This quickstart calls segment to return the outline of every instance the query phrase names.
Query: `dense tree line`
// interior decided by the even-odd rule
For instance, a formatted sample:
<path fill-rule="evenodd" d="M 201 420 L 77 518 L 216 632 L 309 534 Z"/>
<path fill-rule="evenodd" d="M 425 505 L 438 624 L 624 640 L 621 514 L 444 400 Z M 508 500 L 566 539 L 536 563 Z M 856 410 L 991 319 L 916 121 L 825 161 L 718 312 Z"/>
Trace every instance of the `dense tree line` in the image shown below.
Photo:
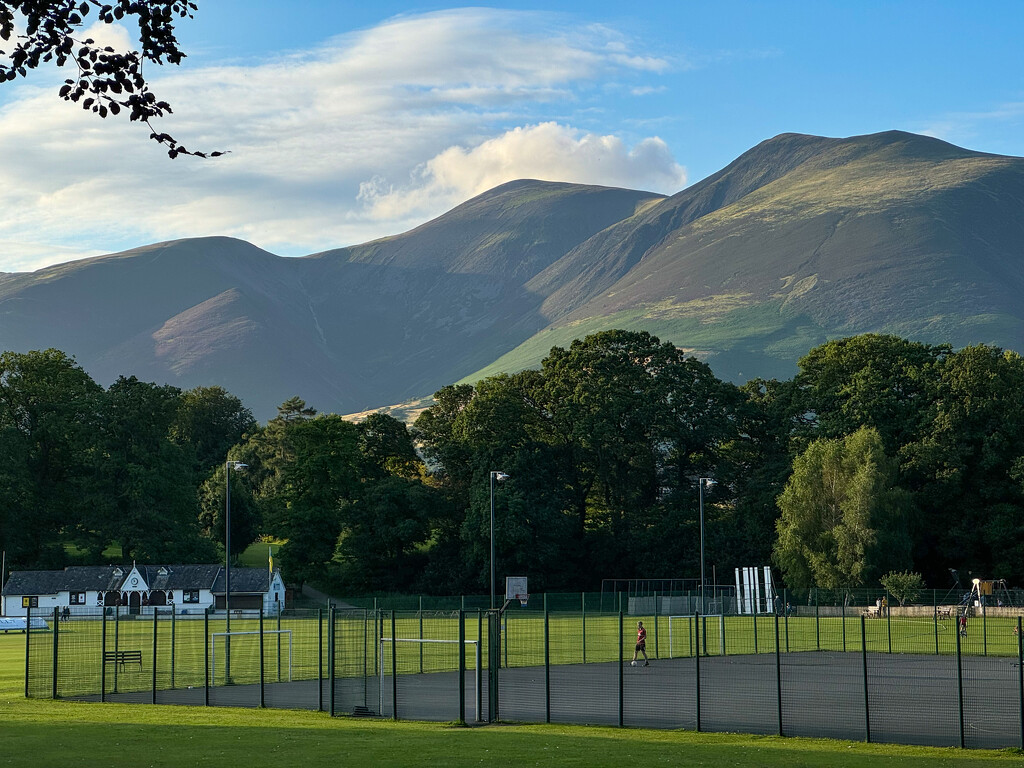
<path fill-rule="evenodd" d="M 222 557 L 226 459 L 243 461 L 249 469 L 231 473 L 233 555 L 263 535 L 285 541 L 278 559 L 290 582 L 311 581 L 352 592 L 421 590 L 440 593 L 485 592 L 489 581 L 490 472 L 509 473 L 495 494 L 497 575 L 527 574 L 535 590 L 596 589 L 602 578 L 681 578 L 699 574 L 699 476 L 719 481 L 704 496 L 707 563 L 727 582 L 734 566 L 774 564 L 789 586 L 849 587 L 876 583 L 885 572 L 921 572 L 929 586 L 946 587 L 951 567 L 966 575 L 1024 583 L 1024 363 L 1019 355 L 983 345 L 959 350 L 869 334 L 828 342 L 805 355 L 793 380 L 724 384 L 703 363 L 645 333 L 606 331 L 552 350 L 539 369 L 443 388 L 411 427 L 379 412 L 358 423 L 315 412 L 297 397 L 283 403 L 276 418 L 260 426 L 238 400 L 217 387 L 183 391 L 123 377 L 104 390 L 67 357 L 55 351 L 0 355 L 0 534 L 9 559 L 22 567 L 53 567 L 72 562 L 105 562 L 112 543 L 129 559 L 196 561 Z"/>
<path fill-rule="evenodd" d="M 0 534 L 8 563 L 20 567 L 57 567 L 72 562 L 105 562 L 104 551 L 116 541 L 126 559 L 186 562 L 215 559 L 216 549 L 200 527 L 196 488 L 256 421 L 238 399 L 217 386 L 186 391 L 122 377 L 105 390 L 72 360 L 57 350 L 19 354 L 8 352 L 0 355 Z"/>

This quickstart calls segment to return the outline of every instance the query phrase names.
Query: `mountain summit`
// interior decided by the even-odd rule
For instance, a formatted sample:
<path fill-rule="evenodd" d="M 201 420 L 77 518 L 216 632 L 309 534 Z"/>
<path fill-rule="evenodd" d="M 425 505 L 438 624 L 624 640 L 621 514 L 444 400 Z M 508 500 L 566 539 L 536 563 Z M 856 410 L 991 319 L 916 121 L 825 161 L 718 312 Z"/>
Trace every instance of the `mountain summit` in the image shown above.
<path fill-rule="evenodd" d="M 670 197 L 622 189 L 524 180 L 502 185 L 405 234 L 297 259 L 280 258 L 241 241 L 221 237 L 175 241 L 23 274 L 0 275 L 0 348 L 21 351 L 55 346 L 74 356 L 97 380 L 107 384 L 120 373 L 186 387 L 217 383 L 241 397 L 261 419 L 272 416 L 277 404 L 297 394 L 322 411 L 353 412 L 422 396 L 456 380 L 536 365 L 552 347 L 605 328 L 645 329 L 707 359 L 723 379 L 792 375 L 797 357 L 828 338 L 871 331 L 960 346 L 981 341 L 1024 351 L 1024 159 L 971 152 L 931 138 L 896 131 L 842 139 L 786 134 L 764 141 L 712 176 Z"/>

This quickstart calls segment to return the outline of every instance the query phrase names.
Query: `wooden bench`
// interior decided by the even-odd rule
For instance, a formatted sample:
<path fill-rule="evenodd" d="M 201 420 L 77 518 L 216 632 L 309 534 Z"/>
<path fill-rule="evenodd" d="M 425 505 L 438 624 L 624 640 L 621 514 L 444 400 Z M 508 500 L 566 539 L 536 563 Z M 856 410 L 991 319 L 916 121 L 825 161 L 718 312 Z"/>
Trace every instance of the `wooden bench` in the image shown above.
<path fill-rule="evenodd" d="M 119 650 L 117 651 L 106 651 L 104 654 L 104 662 L 117 664 L 123 670 L 126 664 L 137 664 L 140 671 L 142 670 L 142 650 Z"/>

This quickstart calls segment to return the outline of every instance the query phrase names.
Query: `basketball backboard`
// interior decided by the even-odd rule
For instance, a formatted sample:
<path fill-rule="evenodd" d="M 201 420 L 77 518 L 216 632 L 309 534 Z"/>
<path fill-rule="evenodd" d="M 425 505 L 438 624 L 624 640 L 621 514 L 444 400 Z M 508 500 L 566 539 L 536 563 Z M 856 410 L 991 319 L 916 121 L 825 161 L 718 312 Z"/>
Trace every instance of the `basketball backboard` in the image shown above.
<path fill-rule="evenodd" d="M 518 576 L 514 577 L 510 576 L 506 578 L 506 583 L 505 600 L 516 600 L 528 595 L 528 578 L 524 576 Z"/>

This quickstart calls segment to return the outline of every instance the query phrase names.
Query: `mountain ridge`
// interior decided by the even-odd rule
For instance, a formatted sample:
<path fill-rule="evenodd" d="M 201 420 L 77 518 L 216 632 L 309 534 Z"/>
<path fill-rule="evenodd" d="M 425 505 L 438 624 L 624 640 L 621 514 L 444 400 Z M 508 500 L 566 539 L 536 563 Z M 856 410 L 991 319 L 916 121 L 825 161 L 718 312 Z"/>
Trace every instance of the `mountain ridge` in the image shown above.
<path fill-rule="evenodd" d="M 286 259 L 231 237 L 181 239 L 24 273 L 0 274 L 0 348 L 21 351 L 55 346 L 74 356 L 102 384 L 122 374 L 188 387 L 218 383 L 242 398 L 262 419 L 273 415 L 276 405 L 297 394 L 321 410 L 348 414 L 428 395 L 444 384 L 536 365 L 552 346 L 609 326 L 647 330 L 707 360 L 724 379 L 791 375 L 799 354 L 831 337 L 867 331 L 891 332 L 925 341 L 984 342 L 1024 350 L 1024 253 L 1024 159 L 964 150 L 931 137 L 893 131 L 839 139 L 788 133 L 761 142 L 715 174 L 669 197 L 613 187 L 520 180 L 498 186 L 407 232 L 365 243 Z"/>

